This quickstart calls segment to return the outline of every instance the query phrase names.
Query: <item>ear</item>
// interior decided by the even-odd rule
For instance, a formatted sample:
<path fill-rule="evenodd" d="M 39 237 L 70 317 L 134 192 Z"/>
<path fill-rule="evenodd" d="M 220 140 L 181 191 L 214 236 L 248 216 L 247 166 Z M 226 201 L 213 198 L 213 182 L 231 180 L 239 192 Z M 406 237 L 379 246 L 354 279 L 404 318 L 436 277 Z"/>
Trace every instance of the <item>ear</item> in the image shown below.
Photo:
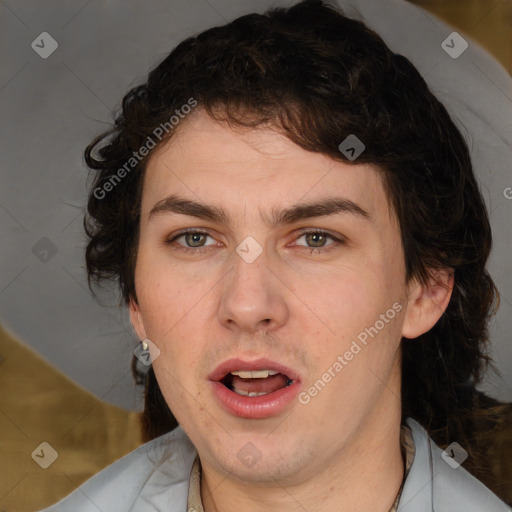
<path fill-rule="evenodd" d="M 142 317 L 138 303 L 132 298 L 130 300 L 129 307 L 130 319 L 133 327 L 136 333 L 140 340 L 144 340 L 147 338 L 146 333 L 143 322 Z"/>
<path fill-rule="evenodd" d="M 413 339 L 427 332 L 435 325 L 447 308 L 452 293 L 454 282 L 454 274 L 453 269 L 443 269 L 441 270 L 430 270 L 428 282 L 424 284 L 415 279 L 411 281 L 408 290 L 408 296 L 407 307 L 402 328 L 402 337 Z"/>

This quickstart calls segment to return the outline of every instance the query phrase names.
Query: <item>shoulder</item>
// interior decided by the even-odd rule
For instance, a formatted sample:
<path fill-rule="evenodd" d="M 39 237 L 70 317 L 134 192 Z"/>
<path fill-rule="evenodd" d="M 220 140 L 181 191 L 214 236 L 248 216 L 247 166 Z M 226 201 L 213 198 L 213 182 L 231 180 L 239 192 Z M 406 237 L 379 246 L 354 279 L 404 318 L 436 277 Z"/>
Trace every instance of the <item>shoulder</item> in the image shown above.
<path fill-rule="evenodd" d="M 116 512 L 128 512 L 161 510 L 160 504 L 165 503 L 168 511 L 185 510 L 186 506 L 190 473 L 196 453 L 195 448 L 180 426 L 171 432 L 142 445 L 92 477 L 64 499 L 41 512 L 96 512 L 100 510 L 116 510 Z M 169 508 L 169 503 L 173 504 L 175 508 Z"/>
<path fill-rule="evenodd" d="M 433 441 L 423 427 L 412 418 L 408 418 L 407 423 L 411 429 L 415 447 L 415 457 L 411 468 L 404 485 L 398 509 L 399 512 L 419 512 L 435 510 L 439 512 L 447 511 L 482 512 L 512 512 L 510 508 L 485 486 L 461 466 L 447 456 L 443 457 L 443 452 Z"/>

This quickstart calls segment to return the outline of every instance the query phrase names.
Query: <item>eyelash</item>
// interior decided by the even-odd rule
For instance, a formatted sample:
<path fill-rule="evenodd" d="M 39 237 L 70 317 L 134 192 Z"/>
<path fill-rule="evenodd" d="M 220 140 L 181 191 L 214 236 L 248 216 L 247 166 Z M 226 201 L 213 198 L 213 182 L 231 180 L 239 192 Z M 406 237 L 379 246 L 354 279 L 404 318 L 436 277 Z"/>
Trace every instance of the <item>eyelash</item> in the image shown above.
<path fill-rule="evenodd" d="M 299 231 L 299 236 L 295 239 L 297 240 L 305 235 L 322 235 L 332 240 L 334 242 L 324 247 L 315 247 L 301 246 L 305 249 L 309 249 L 311 254 L 320 253 L 326 253 L 332 250 L 339 245 L 344 243 L 344 240 L 333 235 L 326 231 L 305 228 Z M 200 235 L 211 236 L 207 231 L 196 230 L 194 227 L 180 232 L 164 242 L 167 245 L 171 245 L 180 238 L 188 234 L 196 234 Z M 200 246 L 195 248 L 191 247 L 186 247 L 178 244 L 175 248 L 185 253 L 189 253 L 192 252 L 197 254 L 208 250 L 208 246 Z"/>

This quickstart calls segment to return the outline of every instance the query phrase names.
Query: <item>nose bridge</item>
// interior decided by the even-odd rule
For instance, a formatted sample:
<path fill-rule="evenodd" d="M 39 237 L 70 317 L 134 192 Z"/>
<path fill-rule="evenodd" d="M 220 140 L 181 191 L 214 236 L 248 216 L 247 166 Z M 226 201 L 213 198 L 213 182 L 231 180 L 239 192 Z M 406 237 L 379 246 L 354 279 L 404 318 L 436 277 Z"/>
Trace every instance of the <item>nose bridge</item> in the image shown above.
<path fill-rule="evenodd" d="M 242 251 L 237 248 L 237 253 L 232 256 L 232 272 L 230 272 L 230 282 L 227 290 L 240 299 L 250 296 L 256 297 L 256 295 L 266 295 L 268 292 L 268 274 L 270 273 L 266 254 L 263 252 L 257 256 L 252 255 L 248 250 L 247 256 L 250 258 L 246 259 L 238 253 Z"/>
<path fill-rule="evenodd" d="M 272 274 L 268 255 L 256 241 L 248 237 L 236 248 L 231 257 L 232 266 L 223 287 L 219 308 L 219 321 L 228 328 L 236 328 L 249 331 L 254 331 L 264 326 L 268 328 L 277 327 L 285 323 L 288 316 L 288 310 L 281 284 Z"/>

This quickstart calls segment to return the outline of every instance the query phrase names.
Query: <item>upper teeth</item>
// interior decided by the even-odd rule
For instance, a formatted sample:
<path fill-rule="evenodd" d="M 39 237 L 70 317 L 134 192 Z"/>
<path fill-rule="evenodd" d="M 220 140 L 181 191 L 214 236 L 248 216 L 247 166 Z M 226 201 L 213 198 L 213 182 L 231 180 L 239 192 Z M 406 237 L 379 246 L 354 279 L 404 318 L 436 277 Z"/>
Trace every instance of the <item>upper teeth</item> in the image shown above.
<path fill-rule="evenodd" d="M 238 377 L 246 379 L 253 378 L 266 378 L 269 376 L 277 375 L 279 372 L 272 370 L 258 370 L 256 371 L 232 371 L 231 374 Z"/>

